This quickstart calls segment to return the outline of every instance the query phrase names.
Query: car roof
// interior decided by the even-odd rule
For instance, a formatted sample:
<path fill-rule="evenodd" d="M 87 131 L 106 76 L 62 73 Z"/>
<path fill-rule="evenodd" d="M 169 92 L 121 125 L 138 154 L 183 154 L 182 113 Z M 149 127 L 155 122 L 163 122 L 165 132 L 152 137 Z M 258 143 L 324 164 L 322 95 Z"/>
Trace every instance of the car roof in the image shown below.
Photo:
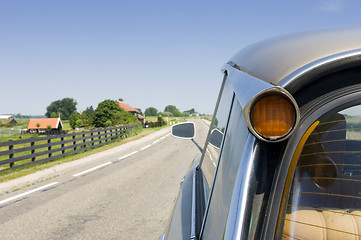
<path fill-rule="evenodd" d="M 361 28 L 351 28 L 347 29 L 329 30 L 315 31 L 304 33 L 291 34 L 262 41 L 249 46 L 236 53 L 230 60 L 229 64 L 236 68 L 249 74 L 257 78 L 276 85 L 284 86 L 292 80 L 286 78 L 295 78 L 296 72 L 303 68 L 311 68 L 312 63 L 316 63 L 322 59 L 330 58 L 330 56 L 337 56 L 338 61 L 339 59 L 350 57 L 350 53 L 355 58 L 360 60 L 361 52 Z"/>

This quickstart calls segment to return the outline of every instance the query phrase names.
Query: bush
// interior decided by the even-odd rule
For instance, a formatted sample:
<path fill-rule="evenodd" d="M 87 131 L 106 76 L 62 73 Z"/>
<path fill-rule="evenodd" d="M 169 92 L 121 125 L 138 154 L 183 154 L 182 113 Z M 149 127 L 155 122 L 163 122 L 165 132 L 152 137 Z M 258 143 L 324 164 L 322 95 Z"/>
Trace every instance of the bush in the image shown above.
<path fill-rule="evenodd" d="M 95 127 L 107 127 L 114 126 L 120 124 L 129 124 L 138 123 L 138 121 L 136 117 L 130 113 L 121 108 L 120 107 L 116 101 L 110 100 L 106 100 L 100 103 L 99 103 L 94 113 L 93 123 Z"/>
<path fill-rule="evenodd" d="M 76 120 L 76 126 L 77 128 L 81 128 L 84 127 L 84 124 L 82 120 L 81 119 L 77 119 L 79 120 Z"/>
<path fill-rule="evenodd" d="M 174 115 L 170 112 L 161 112 L 158 114 L 164 117 L 173 117 Z"/>
<path fill-rule="evenodd" d="M 69 123 L 72 129 L 76 129 L 74 128 L 78 127 L 77 124 L 77 122 L 80 118 L 80 114 L 76 112 L 75 112 L 71 114 L 69 118 Z"/>
<path fill-rule="evenodd" d="M 166 125 L 166 122 L 160 114 L 158 117 L 158 121 L 157 121 L 160 125 L 161 126 Z"/>

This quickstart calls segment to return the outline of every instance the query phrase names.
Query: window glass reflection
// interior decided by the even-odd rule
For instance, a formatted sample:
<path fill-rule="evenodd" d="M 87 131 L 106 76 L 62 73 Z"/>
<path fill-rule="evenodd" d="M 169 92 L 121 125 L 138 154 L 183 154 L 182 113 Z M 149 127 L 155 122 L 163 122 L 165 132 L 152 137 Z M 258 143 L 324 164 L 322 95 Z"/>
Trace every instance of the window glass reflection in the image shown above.
<path fill-rule="evenodd" d="M 219 156 L 220 148 L 227 122 L 231 106 L 233 95 L 233 91 L 230 82 L 226 80 L 217 112 L 215 117 L 213 126 L 211 126 L 212 130 L 206 150 L 203 161 L 202 165 L 202 169 L 206 182 L 207 187 L 208 185 L 208 191 L 211 188 Z"/>
<path fill-rule="evenodd" d="M 307 138 L 298 159 L 288 199 L 285 205 L 286 212 L 283 217 L 283 239 L 358 239 L 361 233 L 361 106 L 357 105 L 337 112 L 330 112 L 324 115 L 313 124 L 314 129 Z"/>

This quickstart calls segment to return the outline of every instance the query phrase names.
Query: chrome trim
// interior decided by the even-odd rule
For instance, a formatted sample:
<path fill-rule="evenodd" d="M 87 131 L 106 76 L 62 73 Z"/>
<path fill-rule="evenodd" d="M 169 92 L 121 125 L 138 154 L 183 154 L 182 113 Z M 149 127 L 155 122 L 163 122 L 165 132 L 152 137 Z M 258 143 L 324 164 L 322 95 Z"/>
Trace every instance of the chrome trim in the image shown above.
<path fill-rule="evenodd" d="M 276 86 L 278 87 L 273 87 L 265 90 L 254 96 L 252 100 L 248 102 L 244 109 L 244 114 L 247 124 L 248 125 L 250 130 L 255 136 L 261 140 L 268 142 L 279 142 L 289 138 L 294 131 L 297 126 L 298 126 L 300 118 L 300 113 L 298 105 L 293 96 L 284 89 L 280 87 Z M 264 137 L 257 132 L 254 128 L 251 121 L 251 112 L 252 108 L 260 98 L 270 93 L 274 93 L 283 95 L 286 98 L 291 102 L 295 111 L 295 119 L 294 124 L 291 130 L 283 136 L 276 138 L 271 138 L 269 139 Z"/>
<path fill-rule="evenodd" d="M 232 198 L 226 225 L 224 239 L 245 239 L 246 236 L 244 232 L 244 227 L 248 224 L 245 221 L 246 211 L 248 211 L 247 206 L 248 195 L 250 185 L 251 175 L 253 171 L 253 161 L 256 150 L 254 146 L 255 142 L 255 137 L 249 133 L 244 150 L 249 149 L 251 151 L 244 151 L 244 154 L 242 156 L 241 163 L 238 169 L 237 175 L 235 180 L 235 184 L 233 189 Z"/>
<path fill-rule="evenodd" d="M 228 75 L 227 72 L 223 71 L 222 69 L 222 72 L 224 72 L 224 75 L 220 90 L 218 96 L 212 119 L 210 125 L 205 142 L 205 143 L 199 164 L 198 163 L 197 170 L 198 170 L 201 168 L 208 145 L 209 138 L 212 130 L 212 126 L 214 125 L 215 117 L 217 113 L 219 105 L 223 91 L 226 81 Z"/>
<path fill-rule="evenodd" d="M 191 234 L 190 239 L 197 239 L 196 228 L 196 174 L 197 170 L 195 169 L 193 172 L 193 183 L 192 188 L 193 186 L 192 193 L 192 207 L 191 224 Z"/>
<path fill-rule="evenodd" d="M 159 239 L 160 240 L 165 240 L 165 236 L 166 235 L 162 234 Z"/>
<path fill-rule="evenodd" d="M 293 97 L 288 91 L 281 87 L 271 84 L 259 79 L 249 75 L 235 68 L 228 64 L 224 65 L 224 71 L 226 71 L 229 77 L 228 77 L 233 87 L 235 94 L 243 109 L 243 113 L 247 124 L 250 131 L 259 139 L 263 141 L 270 142 L 277 142 L 282 141 L 286 139 L 291 135 L 293 131 L 297 126 L 300 118 L 300 114 L 298 105 Z M 256 132 L 251 123 L 250 111 L 254 103 L 261 97 L 269 92 L 273 92 L 280 93 L 283 95 L 292 103 L 295 110 L 295 121 L 293 129 L 285 136 L 278 138 L 273 139 L 269 139 L 265 138 Z"/>
<path fill-rule="evenodd" d="M 326 70 L 344 65 L 350 64 L 356 61 L 361 61 L 361 49 L 357 49 L 349 51 L 343 52 L 336 54 L 323 58 L 317 60 L 307 64 L 302 67 L 298 68 L 297 70 L 290 74 L 276 84 L 288 90 L 292 93 L 299 89 L 310 82 L 304 81 L 300 81 L 300 79 L 304 79 L 309 78 L 309 75 L 322 72 Z"/>
<path fill-rule="evenodd" d="M 203 173 L 202 174 L 203 186 L 204 200 L 204 204 L 206 210 L 207 207 L 209 195 L 209 191 L 208 193 L 206 190 L 208 187 L 208 186 L 204 177 Z"/>
<path fill-rule="evenodd" d="M 248 74 L 236 69 L 228 64 L 224 64 L 224 71 L 226 71 L 229 79 L 232 85 L 237 98 L 240 103 L 243 109 L 247 104 L 255 96 L 259 93 L 267 89 L 271 88 L 276 86 L 269 83 L 254 77 Z"/>

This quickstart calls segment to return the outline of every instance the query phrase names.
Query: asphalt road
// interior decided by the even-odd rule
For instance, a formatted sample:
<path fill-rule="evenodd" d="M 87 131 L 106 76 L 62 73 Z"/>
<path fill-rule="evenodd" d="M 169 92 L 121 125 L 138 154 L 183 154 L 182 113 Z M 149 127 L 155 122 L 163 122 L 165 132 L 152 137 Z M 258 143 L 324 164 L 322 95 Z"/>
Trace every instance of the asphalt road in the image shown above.
<path fill-rule="evenodd" d="M 0 184 L 0 239 L 146 239 L 157 239 L 166 230 L 179 188 L 179 184 L 194 158 L 200 153 L 197 147 L 189 140 L 178 139 L 169 135 L 169 127 L 144 138 L 86 158 L 16 180 Z M 201 120 L 194 120 L 197 130 L 196 140 L 202 147 L 207 131 L 207 125 Z"/>

